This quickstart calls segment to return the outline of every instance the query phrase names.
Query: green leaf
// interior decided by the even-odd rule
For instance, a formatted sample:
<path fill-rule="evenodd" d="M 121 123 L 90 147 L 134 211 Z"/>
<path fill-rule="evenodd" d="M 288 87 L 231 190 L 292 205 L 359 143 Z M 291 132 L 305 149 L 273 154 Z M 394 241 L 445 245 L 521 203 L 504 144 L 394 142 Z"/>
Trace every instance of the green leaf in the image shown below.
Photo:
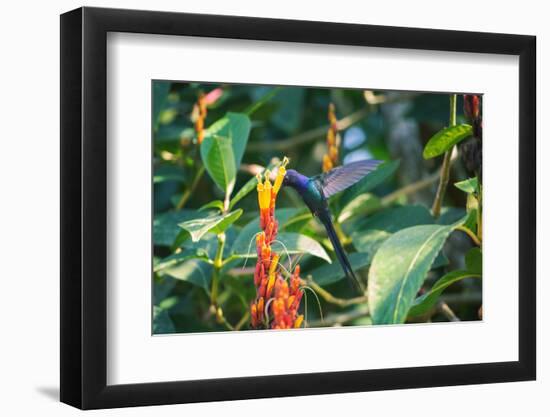
<path fill-rule="evenodd" d="M 432 265 L 431 269 L 442 268 L 440 267 L 447 266 L 449 263 L 449 259 L 444 255 L 443 250 L 439 252 Z"/>
<path fill-rule="evenodd" d="M 259 223 L 259 212 L 258 216 L 243 227 L 240 231 L 232 247 L 231 252 L 236 254 L 245 255 L 250 251 L 255 252 L 255 241 L 254 239 L 255 235 L 261 231 Z M 292 220 L 296 216 L 302 213 L 305 210 L 293 208 L 280 208 L 276 209 L 275 216 L 279 223 L 279 231 L 284 230 L 288 222 Z"/>
<path fill-rule="evenodd" d="M 278 106 L 278 110 L 271 116 L 271 123 L 288 134 L 292 133 L 298 128 L 304 112 L 304 104 L 306 89 L 303 88 L 287 87 L 281 89 L 273 100 Z"/>
<path fill-rule="evenodd" d="M 444 290 L 454 283 L 464 279 L 473 277 L 476 278 L 481 278 L 481 276 L 470 271 L 456 270 L 446 274 L 436 282 L 430 290 L 430 291 L 417 298 L 412 305 L 408 315 L 412 317 L 421 315 L 426 313 L 433 307 Z"/>
<path fill-rule="evenodd" d="M 191 259 L 184 262 L 179 263 L 171 267 L 161 270 L 162 275 L 168 275 L 176 279 L 187 282 L 204 289 L 208 294 L 212 272 L 212 266 L 199 259 Z"/>
<path fill-rule="evenodd" d="M 176 284 L 176 280 L 172 279 L 169 277 L 165 277 L 155 276 L 154 279 L 153 295 L 153 299 L 154 305 L 159 305 L 164 299 L 168 298 L 171 292 L 174 288 Z"/>
<path fill-rule="evenodd" d="M 167 311 L 166 310 L 156 306 L 153 306 L 153 334 L 160 334 L 175 333 L 176 331 L 175 327 Z"/>
<path fill-rule="evenodd" d="M 182 168 L 172 165 L 162 165 L 155 169 L 153 178 L 153 182 L 156 184 L 169 181 L 185 182 L 187 179 L 183 172 Z"/>
<path fill-rule="evenodd" d="M 442 154 L 451 149 L 455 145 L 464 139 L 472 136 L 472 126 L 465 124 L 461 124 L 442 129 L 429 140 L 424 149 L 423 156 L 426 159 L 433 158 Z"/>
<path fill-rule="evenodd" d="M 251 126 L 250 118 L 246 114 L 228 112 L 222 119 L 220 119 L 210 126 L 205 132 L 205 139 L 214 136 L 219 136 L 231 139 L 234 161 L 234 166 L 238 169 L 241 163 L 249 137 Z M 204 141 L 201 146 L 204 146 Z"/>
<path fill-rule="evenodd" d="M 172 308 L 177 304 L 179 300 L 179 296 L 173 295 L 175 296 L 171 296 L 164 299 L 159 303 L 159 307 L 163 309 L 168 310 Z"/>
<path fill-rule="evenodd" d="M 201 253 L 198 251 L 186 250 L 181 252 L 170 255 L 158 261 L 154 266 L 153 271 L 156 272 L 162 271 L 162 270 L 173 266 L 186 261 L 190 259 L 196 259 L 209 260 L 205 253 Z"/>
<path fill-rule="evenodd" d="M 482 253 L 480 247 L 474 247 L 467 252 L 465 257 L 465 261 L 467 270 L 473 273 L 481 275 L 482 273 Z"/>
<path fill-rule="evenodd" d="M 331 284 L 341 280 L 341 279 L 345 278 L 345 274 L 341 266 L 337 261 L 328 265 L 324 265 L 315 269 L 309 273 L 317 284 L 323 286 Z M 369 265 L 370 263 L 370 258 L 368 254 L 356 252 L 349 254 L 348 258 L 354 272 Z"/>
<path fill-rule="evenodd" d="M 473 177 L 459 182 L 457 182 L 453 185 L 462 191 L 469 194 L 474 193 L 476 193 L 478 189 L 478 181 L 477 177 Z"/>
<path fill-rule="evenodd" d="M 352 236 L 352 240 L 353 244 L 357 251 L 373 255 L 378 249 L 392 234 L 392 233 L 382 230 L 365 230 L 365 231 L 354 233 Z"/>
<path fill-rule="evenodd" d="M 401 230 L 393 235 L 384 242 L 374 256 L 369 273 L 368 298 L 371 315 L 375 324 L 391 324 L 404 322 L 417 293 L 421 287 L 426 276 L 449 234 L 454 229 L 455 225 L 444 226 L 438 225 L 421 225 Z"/>
<path fill-rule="evenodd" d="M 467 217 L 464 223 L 464 227 L 468 228 L 475 234 L 477 233 L 477 229 L 478 211 L 479 204 L 477 198 L 472 194 L 468 194 L 466 212 L 467 210 Z"/>
<path fill-rule="evenodd" d="M 314 218 L 309 210 L 305 210 L 302 212 L 298 213 L 294 216 L 290 218 L 284 223 L 280 229 L 286 232 L 292 232 L 301 233 L 302 229 Z"/>
<path fill-rule="evenodd" d="M 218 240 L 218 236 L 209 232 L 202 237 L 200 241 L 194 242 L 190 239 L 182 242 L 181 247 L 182 249 L 192 251 L 203 257 L 214 259 L 219 245 Z M 223 257 L 224 259 L 230 255 L 230 248 L 236 237 L 237 233 L 234 227 L 230 227 L 225 232 L 225 241 Z"/>
<path fill-rule="evenodd" d="M 381 207 L 381 203 L 379 198 L 372 194 L 368 193 L 364 193 L 359 195 L 354 199 L 347 204 L 340 212 L 338 218 L 338 222 L 342 223 L 359 214 L 364 214 L 372 212 L 376 210 Z"/>
<path fill-rule="evenodd" d="M 370 253 L 371 255 L 375 253 L 383 242 L 387 240 L 392 234 L 400 230 L 417 225 L 428 224 L 433 224 L 433 219 L 429 211 L 426 207 L 418 205 L 408 205 L 385 210 L 374 215 L 355 227 L 356 231 L 351 234 L 353 244 L 357 251 Z"/>
<path fill-rule="evenodd" d="M 173 242 L 170 246 L 170 249 L 173 251 L 180 247 L 191 237 L 189 232 L 186 230 L 178 227 L 179 231 L 179 232 Z"/>
<path fill-rule="evenodd" d="M 256 189 L 256 184 L 257 186 L 258 181 L 256 177 L 252 177 L 243 185 L 231 200 L 229 205 L 229 209 L 232 209 L 236 203 L 243 199 L 245 197 L 251 192 Z"/>
<path fill-rule="evenodd" d="M 256 189 L 257 183 L 257 177 L 252 177 L 244 184 L 230 201 L 229 209 L 233 209 L 234 205 L 245 197 L 251 192 Z M 272 169 L 275 165 L 270 163 L 262 172 L 262 175 L 266 169 Z"/>
<path fill-rule="evenodd" d="M 214 208 L 218 209 L 221 213 L 223 211 L 224 207 L 224 205 L 222 201 L 220 200 L 214 200 L 202 206 L 198 209 L 198 211 L 202 211 L 207 209 Z"/>
<path fill-rule="evenodd" d="M 231 138 L 219 136 L 210 136 L 204 138 L 200 149 L 201 157 L 208 173 L 221 190 L 229 197 L 235 184 L 236 174 L 236 168 Z"/>
<path fill-rule="evenodd" d="M 174 122 L 167 125 L 160 125 L 157 130 L 155 134 L 155 146 L 159 146 L 160 148 L 164 148 L 170 145 L 179 145 L 182 139 L 187 139 L 190 141 L 195 135 L 195 130 L 187 124 L 177 123 L 179 122 Z"/>
<path fill-rule="evenodd" d="M 306 254 L 314 256 L 324 260 L 330 263 L 332 262 L 324 248 L 315 240 L 308 236 L 296 233 L 279 233 L 276 240 L 272 244 L 272 250 L 277 252 L 282 257 L 286 255 L 301 254 Z M 250 254 L 248 251 L 248 245 L 246 248 L 240 241 L 239 246 L 235 247 L 234 256 L 245 258 L 249 257 L 253 258 L 257 257 L 254 241 L 250 246 Z"/>
<path fill-rule="evenodd" d="M 169 93 L 171 83 L 166 81 L 153 81 L 152 91 L 153 97 L 153 106 L 152 117 L 153 127 L 156 129 L 158 125 L 159 115 L 163 108 Z"/>
<path fill-rule="evenodd" d="M 271 100 L 274 97 L 281 91 L 281 87 L 275 87 L 270 89 L 261 97 L 250 106 L 246 109 L 244 113 L 249 116 L 250 116 L 255 112 L 267 102 Z"/>
<path fill-rule="evenodd" d="M 332 261 L 325 250 L 320 243 L 308 236 L 295 233 L 280 233 L 277 237 L 276 241 L 272 243 L 272 249 L 279 251 L 281 255 L 286 253 L 291 254 L 297 254 L 302 253 L 311 255 L 319 258 L 331 263 Z"/>
<path fill-rule="evenodd" d="M 217 234 L 222 233 L 242 215 L 243 211 L 242 209 L 238 209 L 238 210 L 225 214 L 216 215 L 207 217 L 190 220 L 182 223 L 179 223 L 178 226 L 186 230 L 190 233 L 193 242 L 199 241 L 208 231 Z"/>
<path fill-rule="evenodd" d="M 341 207 L 344 207 L 361 194 L 365 193 L 370 191 L 391 177 L 397 170 L 400 164 L 400 160 L 395 160 L 393 161 L 385 162 L 380 165 L 372 172 L 367 175 L 361 180 L 343 192 L 340 201 Z"/>
<path fill-rule="evenodd" d="M 192 219 L 197 217 L 197 212 L 194 210 L 184 209 L 177 211 L 169 212 L 161 214 L 155 216 L 153 222 L 153 241 L 154 245 L 163 246 L 171 246 L 174 242 L 181 230 L 178 226 L 179 223 Z"/>
<path fill-rule="evenodd" d="M 456 222 L 465 217 L 467 211 L 463 208 L 455 207 L 443 207 L 440 215 L 436 221 L 437 224 L 448 225 Z"/>

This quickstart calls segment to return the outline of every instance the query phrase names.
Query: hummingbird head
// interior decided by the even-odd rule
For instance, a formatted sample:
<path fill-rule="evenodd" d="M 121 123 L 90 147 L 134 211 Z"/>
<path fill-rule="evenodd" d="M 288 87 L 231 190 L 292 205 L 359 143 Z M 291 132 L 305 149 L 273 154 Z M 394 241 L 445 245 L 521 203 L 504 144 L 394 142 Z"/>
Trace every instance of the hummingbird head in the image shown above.
<path fill-rule="evenodd" d="M 286 174 L 283 180 L 283 186 L 289 186 L 297 190 L 304 189 L 307 185 L 308 177 L 307 177 L 292 169 L 286 170 Z"/>

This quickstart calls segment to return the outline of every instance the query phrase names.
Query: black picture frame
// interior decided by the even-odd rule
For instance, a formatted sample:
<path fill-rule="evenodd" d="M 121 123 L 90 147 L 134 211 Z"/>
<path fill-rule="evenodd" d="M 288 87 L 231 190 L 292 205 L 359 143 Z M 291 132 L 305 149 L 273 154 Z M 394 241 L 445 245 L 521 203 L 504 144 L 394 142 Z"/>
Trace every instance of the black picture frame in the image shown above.
<path fill-rule="evenodd" d="M 536 38 L 532 36 L 288 20 L 95 8 L 84 7 L 61 15 L 61 355 L 61 401 L 79 408 L 88 409 L 334 393 L 532 380 L 536 378 L 536 117 Z M 106 41 L 108 32 L 121 32 L 276 41 L 500 54 L 519 56 L 519 277 L 519 361 L 336 372 L 134 384 L 109 386 L 106 382 L 107 346 L 107 267 L 107 182 Z"/>

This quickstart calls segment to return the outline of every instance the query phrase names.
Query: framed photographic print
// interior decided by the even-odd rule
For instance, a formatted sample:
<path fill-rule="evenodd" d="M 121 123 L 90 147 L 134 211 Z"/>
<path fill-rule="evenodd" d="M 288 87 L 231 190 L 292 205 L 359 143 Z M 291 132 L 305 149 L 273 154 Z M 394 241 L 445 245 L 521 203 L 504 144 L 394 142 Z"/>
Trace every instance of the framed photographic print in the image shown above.
<path fill-rule="evenodd" d="M 530 36 L 127 10 L 82 8 L 61 15 L 61 222 L 61 401 L 83 409 L 516 381 L 536 379 L 535 329 L 535 38 Z"/>

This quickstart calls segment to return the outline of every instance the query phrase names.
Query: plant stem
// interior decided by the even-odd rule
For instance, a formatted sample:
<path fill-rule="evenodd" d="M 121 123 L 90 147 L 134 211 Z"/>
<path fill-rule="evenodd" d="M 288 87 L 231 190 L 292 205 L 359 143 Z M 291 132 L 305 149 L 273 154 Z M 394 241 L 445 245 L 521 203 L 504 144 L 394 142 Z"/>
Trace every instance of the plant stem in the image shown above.
<path fill-rule="evenodd" d="M 221 324 L 223 324 L 227 329 L 232 331 L 237 329 L 229 323 L 225 317 L 222 317 L 221 320 Z"/>
<path fill-rule="evenodd" d="M 334 296 L 316 283 L 308 276 L 307 280 L 302 280 L 302 284 L 309 286 L 312 289 L 326 301 L 332 304 L 337 305 L 341 307 L 345 307 L 356 304 L 362 304 L 367 302 L 367 296 L 355 297 L 356 298 L 346 299 L 338 298 Z"/>
<path fill-rule="evenodd" d="M 448 185 L 450 175 L 451 157 L 454 150 L 454 146 L 446 152 L 445 152 L 442 165 L 439 185 L 436 194 L 432 208 L 432 215 L 437 219 L 441 213 L 441 209 L 447 185 Z M 456 112 L 457 94 L 451 94 L 450 99 L 450 126 L 456 126 Z"/>
<path fill-rule="evenodd" d="M 219 281 L 220 271 L 223 265 L 223 254 L 225 243 L 226 238 L 225 233 L 220 233 L 218 236 L 218 245 L 216 253 L 214 260 L 211 290 L 211 305 L 216 306 L 218 293 Z"/>
<path fill-rule="evenodd" d="M 438 307 L 442 314 L 445 315 L 448 320 L 453 322 L 460 321 L 460 320 L 456 315 L 453 310 L 449 307 L 447 303 L 443 301 L 438 302 Z"/>
<path fill-rule="evenodd" d="M 381 204 L 383 207 L 387 207 L 396 201 L 401 197 L 413 194 L 425 188 L 430 186 L 440 178 L 440 174 L 437 172 L 427 177 L 407 185 L 387 195 L 381 199 Z"/>
<path fill-rule="evenodd" d="M 251 152 L 275 150 L 282 151 L 292 147 L 304 145 L 316 139 L 325 135 L 329 127 L 328 124 L 285 139 L 274 140 L 269 142 L 259 142 L 247 144 L 246 152 Z M 344 130 L 356 123 L 368 115 L 369 109 L 363 108 L 337 121 L 337 126 L 339 131 Z M 367 97 L 364 98 L 369 106 L 373 105 L 386 104 L 400 102 L 404 100 L 409 100 L 418 94 L 403 93 L 392 97 L 383 96 L 385 97 L 376 96 L 378 101 L 371 103 Z"/>
<path fill-rule="evenodd" d="M 285 139 L 275 140 L 269 142 L 265 142 L 250 143 L 246 149 L 247 152 L 254 151 L 262 151 L 275 150 L 282 151 L 289 148 L 303 145 L 313 141 L 320 137 L 324 136 L 329 126 L 325 125 Z M 363 108 L 343 118 L 338 121 L 338 130 L 344 130 L 366 117 L 369 112 L 367 108 Z"/>
<path fill-rule="evenodd" d="M 178 210 L 182 209 L 188 200 L 191 196 L 197 186 L 205 171 L 205 168 L 202 164 L 201 166 L 197 172 L 193 181 L 191 185 L 188 189 L 186 189 L 175 208 Z"/>
<path fill-rule="evenodd" d="M 441 296 L 441 300 L 445 301 L 448 304 L 473 304 L 477 303 L 480 304 L 482 300 L 482 294 L 477 292 L 473 293 L 461 294 L 450 294 L 446 295 L 444 294 Z"/>
<path fill-rule="evenodd" d="M 477 237 L 479 242 L 483 241 L 482 240 L 482 197 L 482 187 L 481 183 L 478 183 L 478 207 L 476 215 L 477 215 Z M 481 242 L 477 245 L 481 246 Z"/>
<path fill-rule="evenodd" d="M 346 313 L 332 314 L 326 317 L 322 320 L 315 321 L 308 323 L 308 327 L 319 327 L 340 326 L 352 320 L 368 316 L 369 315 L 369 311 L 367 306 L 361 306 L 356 310 Z"/>
<path fill-rule="evenodd" d="M 224 214 L 228 213 L 230 204 L 230 195 L 231 194 L 227 193 L 224 199 L 223 204 L 223 214 Z"/>
<path fill-rule="evenodd" d="M 234 330 L 240 330 L 249 320 L 250 316 L 250 312 L 248 311 L 246 311 L 246 312 L 236 325 L 234 326 Z"/>
<path fill-rule="evenodd" d="M 455 229 L 458 230 L 459 230 L 467 234 L 477 246 L 481 246 L 481 242 L 475 234 L 469 229 L 463 226 L 460 226 Z"/>
<path fill-rule="evenodd" d="M 345 233 L 342 228 L 340 223 L 339 222 L 335 220 L 334 223 L 334 227 L 337 234 L 343 246 L 345 246 L 351 243 L 351 239 Z"/>

